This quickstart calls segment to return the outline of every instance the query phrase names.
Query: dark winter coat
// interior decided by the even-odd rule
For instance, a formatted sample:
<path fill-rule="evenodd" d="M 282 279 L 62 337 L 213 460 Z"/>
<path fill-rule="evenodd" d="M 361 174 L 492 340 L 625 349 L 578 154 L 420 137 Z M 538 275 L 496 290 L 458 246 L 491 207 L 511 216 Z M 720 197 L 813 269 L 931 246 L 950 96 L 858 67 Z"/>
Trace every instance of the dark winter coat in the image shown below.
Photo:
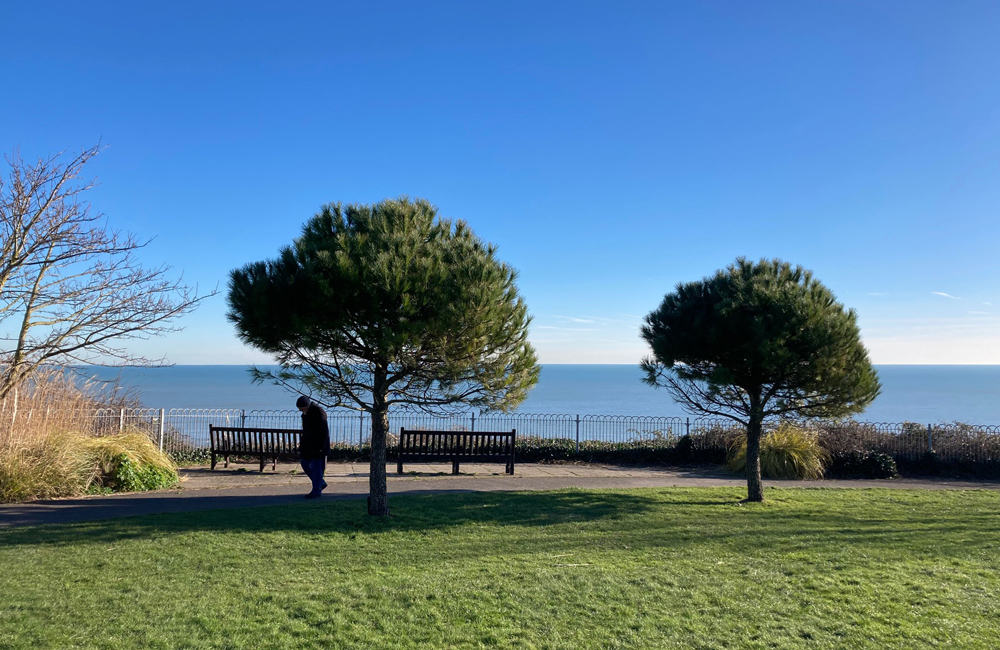
<path fill-rule="evenodd" d="M 326 458 L 330 450 L 330 436 L 326 413 L 321 407 L 312 403 L 302 415 L 302 433 L 300 437 L 299 453 L 302 459 L 311 459 Z"/>

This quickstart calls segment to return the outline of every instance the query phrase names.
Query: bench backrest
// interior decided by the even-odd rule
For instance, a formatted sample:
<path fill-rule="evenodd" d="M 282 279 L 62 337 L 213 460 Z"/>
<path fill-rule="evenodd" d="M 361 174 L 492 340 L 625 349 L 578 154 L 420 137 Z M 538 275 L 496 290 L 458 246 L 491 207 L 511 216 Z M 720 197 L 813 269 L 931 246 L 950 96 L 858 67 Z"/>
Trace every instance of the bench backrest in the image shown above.
<path fill-rule="evenodd" d="M 516 430 L 500 432 L 437 431 L 425 430 L 407 430 L 401 427 L 399 439 L 399 454 L 404 457 L 462 457 L 495 458 L 513 457 L 516 438 Z"/>
<path fill-rule="evenodd" d="M 211 449 L 217 452 L 243 453 L 298 454 L 300 430 L 295 429 L 223 427 L 210 426 L 210 437 Z"/>

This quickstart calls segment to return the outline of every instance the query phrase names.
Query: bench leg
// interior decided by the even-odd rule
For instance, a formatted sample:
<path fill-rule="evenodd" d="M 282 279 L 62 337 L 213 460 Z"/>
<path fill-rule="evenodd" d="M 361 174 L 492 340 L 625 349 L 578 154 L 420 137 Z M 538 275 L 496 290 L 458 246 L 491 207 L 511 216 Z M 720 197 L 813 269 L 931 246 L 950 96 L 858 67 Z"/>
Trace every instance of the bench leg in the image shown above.
<path fill-rule="evenodd" d="M 259 468 L 259 472 L 263 473 L 266 460 L 265 454 L 262 453 L 260 457 Z"/>
<path fill-rule="evenodd" d="M 211 469 L 214 470 L 217 463 L 217 457 L 215 452 L 211 452 Z"/>
<path fill-rule="evenodd" d="M 224 458 L 224 468 L 228 468 L 229 466 L 229 456 L 227 453 Z"/>
<path fill-rule="evenodd" d="M 401 458 L 399 458 L 397 462 L 397 474 L 403 474 L 403 463 Z"/>
<path fill-rule="evenodd" d="M 272 471 L 276 471 L 277 454 L 272 459 Z"/>
<path fill-rule="evenodd" d="M 452 463 L 453 467 L 452 468 L 452 474 L 454 475 L 458 475 L 459 473 L 459 461 L 457 460 L 453 460 Z"/>

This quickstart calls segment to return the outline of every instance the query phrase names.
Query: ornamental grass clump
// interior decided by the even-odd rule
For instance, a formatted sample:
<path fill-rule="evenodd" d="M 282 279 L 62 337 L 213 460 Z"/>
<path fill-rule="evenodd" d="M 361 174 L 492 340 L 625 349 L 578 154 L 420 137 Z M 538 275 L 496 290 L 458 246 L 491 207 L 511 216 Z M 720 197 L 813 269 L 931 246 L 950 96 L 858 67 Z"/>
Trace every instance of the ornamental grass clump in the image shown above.
<path fill-rule="evenodd" d="M 78 495 L 85 491 L 96 475 L 96 469 L 87 451 L 79 444 L 82 432 L 94 408 L 94 399 L 78 388 L 60 371 L 41 371 L 0 402 L 0 502 L 13 502 Z"/>
<path fill-rule="evenodd" d="M 39 372 L 0 403 L 0 502 L 18 502 L 80 495 L 93 490 L 133 491 L 164 488 L 177 483 L 178 479 L 175 466 L 142 431 L 128 429 L 119 432 L 119 423 L 115 422 L 112 436 L 108 435 L 106 414 L 109 407 L 120 408 L 121 404 L 111 404 L 92 383 L 79 387 L 61 370 Z"/>
<path fill-rule="evenodd" d="M 804 479 L 815 480 L 823 478 L 829 455 L 820 445 L 816 434 L 788 422 L 783 422 L 776 429 L 765 434 L 761 440 L 760 460 L 762 476 L 774 479 Z M 735 472 L 744 472 L 746 468 L 746 436 L 744 434 L 736 437 L 731 446 L 727 463 L 728 468 Z"/>
<path fill-rule="evenodd" d="M 9 440 L 0 448 L 0 503 L 19 502 L 79 495 L 85 492 L 96 476 L 96 469 L 88 452 L 80 443 L 81 436 L 63 431 L 55 431 L 46 436 L 27 440 L 16 440 L 13 445 Z"/>

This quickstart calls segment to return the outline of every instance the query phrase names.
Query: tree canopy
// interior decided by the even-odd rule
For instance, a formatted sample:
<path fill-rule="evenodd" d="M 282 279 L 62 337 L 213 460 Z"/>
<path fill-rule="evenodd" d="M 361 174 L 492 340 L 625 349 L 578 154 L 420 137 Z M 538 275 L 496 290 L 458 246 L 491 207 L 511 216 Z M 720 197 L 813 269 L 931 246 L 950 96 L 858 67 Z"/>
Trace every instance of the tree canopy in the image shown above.
<path fill-rule="evenodd" d="M 751 262 L 741 257 L 732 265 L 701 281 L 678 284 L 674 292 L 666 295 L 658 309 L 647 315 L 641 334 L 653 353 L 642 361 L 646 384 L 664 388 L 691 413 L 728 417 L 747 427 L 748 499 L 763 500 L 758 448 L 764 419 L 779 417 L 836 418 L 861 412 L 880 393 L 880 383 L 860 337 L 856 312 L 846 308 L 807 270 L 776 259 Z"/>
<path fill-rule="evenodd" d="M 508 411 L 521 403 L 539 376 L 536 354 L 527 339 L 530 316 L 517 290 L 515 270 L 496 258 L 496 248 L 479 240 L 465 222 L 438 218 L 436 209 L 427 201 L 402 197 L 370 205 L 329 203 L 303 226 L 302 234 L 275 259 L 252 263 L 230 273 L 228 316 L 243 341 L 274 356 L 280 366 L 279 370 L 254 369 L 256 378 L 310 394 L 327 406 L 357 409 L 372 415 L 372 476 L 370 513 L 385 515 L 385 442 L 388 408 L 414 408 L 432 412 L 471 407 L 489 411 Z"/>

